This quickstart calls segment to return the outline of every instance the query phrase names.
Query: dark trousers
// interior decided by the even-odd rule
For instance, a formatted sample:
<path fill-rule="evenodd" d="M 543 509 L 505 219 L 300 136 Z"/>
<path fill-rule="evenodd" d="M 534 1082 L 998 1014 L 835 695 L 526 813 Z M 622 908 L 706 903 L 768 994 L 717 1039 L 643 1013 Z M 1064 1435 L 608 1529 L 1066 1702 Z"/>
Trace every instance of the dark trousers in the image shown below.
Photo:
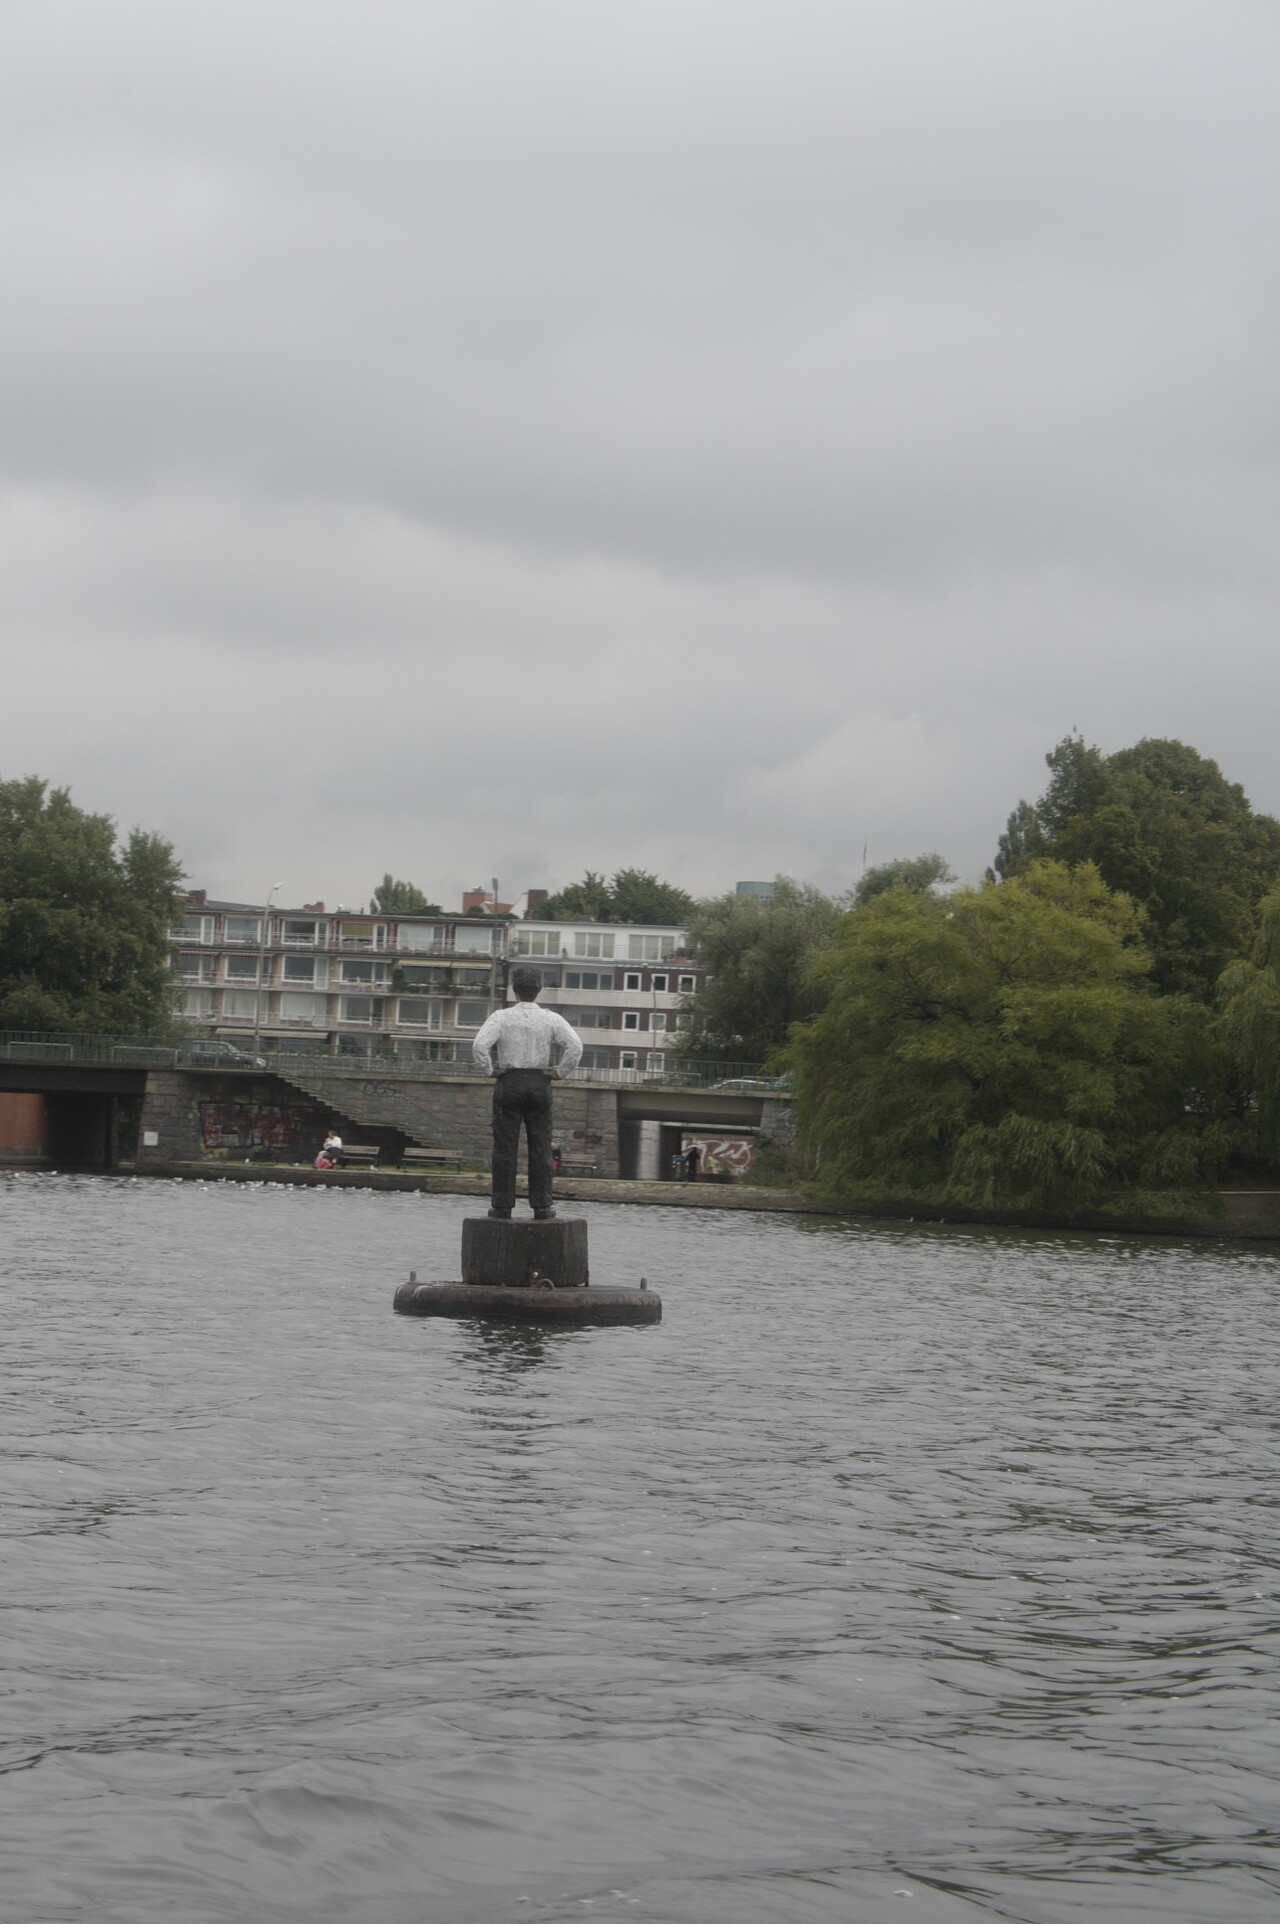
<path fill-rule="evenodd" d="M 521 1123 L 526 1131 L 530 1201 L 535 1212 L 552 1207 L 552 1086 L 543 1071 L 520 1069 L 503 1072 L 495 1081 L 492 1112 L 493 1146 L 491 1201 L 494 1209 L 509 1212 L 515 1203 L 516 1169 Z"/>

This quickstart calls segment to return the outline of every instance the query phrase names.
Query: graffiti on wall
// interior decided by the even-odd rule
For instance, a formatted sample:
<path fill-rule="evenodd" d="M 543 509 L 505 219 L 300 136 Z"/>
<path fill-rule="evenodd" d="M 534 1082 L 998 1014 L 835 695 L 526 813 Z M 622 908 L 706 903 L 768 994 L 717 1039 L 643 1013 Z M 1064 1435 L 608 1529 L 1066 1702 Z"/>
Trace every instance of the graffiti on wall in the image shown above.
<path fill-rule="evenodd" d="M 741 1175 L 754 1164 L 756 1147 L 755 1138 L 712 1134 L 687 1134 L 682 1135 L 682 1147 L 684 1151 L 696 1145 L 700 1152 L 700 1167 L 704 1174 L 723 1173 Z"/>
<path fill-rule="evenodd" d="M 199 1105 L 203 1145 L 206 1150 L 265 1148 L 296 1151 L 302 1148 L 302 1129 L 312 1119 L 282 1105 L 248 1100 L 202 1100 Z"/>

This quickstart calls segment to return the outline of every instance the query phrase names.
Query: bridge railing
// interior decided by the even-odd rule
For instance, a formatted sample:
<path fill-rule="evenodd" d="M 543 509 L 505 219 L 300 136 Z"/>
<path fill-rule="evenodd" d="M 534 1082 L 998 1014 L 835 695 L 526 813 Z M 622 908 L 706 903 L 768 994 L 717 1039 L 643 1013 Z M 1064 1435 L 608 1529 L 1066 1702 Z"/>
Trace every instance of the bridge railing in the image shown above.
<path fill-rule="evenodd" d="M 14 1031 L 0 1031 L 0 1060 L 154 1068 L 173 1067 L 179 1045 L 151 1040 L 105 1035 L 84 1035 L 48 1034 Z"/>
<path fill-rule="evenodd" d="M 198 1068 L 248 1072 L 268 1070 L 304 1078 L 308 1075 L 437 1079 L 464 1077 L 482 1079 L 484 1073 L 466 1051 L 461 1058 L 428 1060 L 390 1052 L 275 1049 L 261 1043 L 257 1053 L 226 1040 L 201 1036 L 171 1041 L 103 1035 L 46 1034 L 21 1031 L 0 1031 L 0 1061 L 148 1068 Z M 684 1059 L 667 1050 L 663 1068 L 587 1067 L 575 1071 L 571 1081 L 606 1085 L 707 1089 L 753 1094 L 788 1093 L 787 1078 L 768 1077 L 759 1064 Z"/>

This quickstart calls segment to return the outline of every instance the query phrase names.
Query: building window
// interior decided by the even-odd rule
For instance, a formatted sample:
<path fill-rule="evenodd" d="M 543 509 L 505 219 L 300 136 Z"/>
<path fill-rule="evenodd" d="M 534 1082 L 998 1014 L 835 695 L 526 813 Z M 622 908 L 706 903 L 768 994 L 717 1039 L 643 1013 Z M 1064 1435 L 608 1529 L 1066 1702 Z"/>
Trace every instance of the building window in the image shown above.
<path fill-rule="evenodd" d="M 227 956 L 225 966 L 227 979 L 232 979 L 256 981 L 258 972 L 258 959 L 256 955 Z"/>
<path fill-rule="evenodd" d="M 493 952 L 493 929 L 464 921 L 455 924 L 455 953 L 488 955 Z"/>
<path fill-rule="evenodd" d="M 367 996 L 346 996 L 341 999 L 341 1019 L 346 1022 L 368 1024 L 373 1021 L 374 1011 L 374 998 Z"/>
<path fill-rule="evenodd" d="M 456 1027 L 480 1027 L 488 1017 L 490 1010 L 488 1003 L 479 1001 L 461 1001 L 457 1004 Z"/>
<path fill-rule="evenodd" d="M 221 1018 L 228 1019 L 252 1020 L 260 1011 L 259 999 L 255 992 L 244 990 L 229 990 L 223 990 L 221 1008 Z"/>
<path fill-rule="evenodd" d="M 650 1028 L 654 1031 L 665 1031 L 667 1027 L 667 1016 L 665 1012 L 653 1011 L 650 1015 Z"/>
<path fill-rule="evenodd" d="M 627 1030 L 638 1030 L 640 1026 L 640 1017 L 637 1011 L 624 1011 L 622 1018 L 622 1029 Z"/>
<path fill-rule="evenodd" d="M 229 944 L 243 945 L 260 943 L 262 935 L 262 923 L 258 917 L 227 915 L 224 924 L 224 939 Z"/>
<path fill-rule="evenodd" d="M 366 950 L 385 947 L 385 925 L 368 920 L 345 919 L 340 923 L 338 929 L 340 946 L 345 949 Z"/>
<path fill-rule="evenodd" d="M 675 936 L 669 935 L 649 935 L 631 934 L 628 939 L 628 956 L 631 961 L 656 961 L 665 959 L 674 953 L 676 946 Z"/>
<path fill-rule="evenodd" d="M 324 1026 L 325 1001 L 323 997 L 300 992 L 281 992 L 279 1000 L 279 1018 L 282 1023 L 303 1024 L 310 1026 Z"/>
<path fill-rule="evenodd" d="M 212 1013 L 212 992 L 208 989 L 186 989 L 183 996 L 183 1015 L 192 1018 L 208 1018 Z"/>
<path fill-rule="evenodd" d="M 656 973 L 652 977 L 652 988 L 654 992 L 663 993 L 667 992 L 668 986 L 668 975 Z"/>
<path fill-rule="evenodd" d="M 665 1055 L 661 1052 L 650 1052 L 647 1058 L 647 1071 L 651 1074 L 662 1074 L 665 1070 Z"/>
<path fill-rule="evenodd" d="M 615 938 L 613 934 L 575 930 L 574 935 L 574 953 L 575 957 L 612 960 L 615 952 Z"/>
<path fill-rule="evenodd" d="M 402 924 L 397 928 L 396 945 L 401 952 L 437 952 L 444 947 L 444 931 L 440 925 Z"/>
<path fill-rule="evenodd" d="M 182 941 L 207 944 L 214 940 L 214 923 L 213 916 L 185 915 L 177 935 Z"/>
<path fill-rule="evenodd" d="M 678 993 L 693 993 L 695 989 L 695 976 L 683 974 L 678 977 Z"/>
<path fill-rule="evenodd" d="M 315 921 L 291 918 L 286 918 L 283 924 L 283 941 L 286 946 L 314 946 L 323 941 L 323 926 Z"/>
<path fill-rule="evenodd" d="M 387 968 L 386 963 L 367 960 L 358 960 L 343 958 L 341 965 L 341 978 L 343 983 L 380 984 L 386 980 Z"/>
<path fill-rule="evenodd" d="M 566 970 L 564 978 L 565 987 L 593 991 L 599 990 L 608 991 L 613 988 L 613 977 L 611 973 L 602 973 L 587 971 Z"/>
<path fill-rule="evenodd" d="M 530 930 L 516 930 L 511 937 L 511 954 L 519 956 L 557 956 L 562 952 L 559 932 L 552 933 Z"/>
<path fill-rule="evenodd" d="M 674 1024 L 675 1030 L 688 1030 L 692 1025 L 692 1017 L 691 1013 L 681 1012 L 676 1014 Z"/>
<path fill-rule="evenodd" d="M 622 1051 L 620 1058 L 619 1065 L 622 1070 L 635 1070 L 637 1066 L 637 1054 L 633 1051 Z"/>
<path fill-rule="evenodd" d="M 207 982 L 212 980 L 214 960 L 212 956 L 181 955 L 179 965 L 182 981 Z"/>
<path fill-rule="evenodd" d="M 285 981 L 314 983 L 316 968 L 315 957 L 285 956 L 283 960 L 283 977 Z"/>
<path fill-rule="evenodd" d="M 624 990 L 633 992 L 641 990 L 641 975 L 637 972 L 628 972 L 624 979 Z"/>
<path fill-rule="evenodd" d="M 442 1026 L 442 1004 L 439 1000 L 416 997 L 400 997 L 398 1003 L 398 1021 L 400 1025 L 436 1030 Z"/>

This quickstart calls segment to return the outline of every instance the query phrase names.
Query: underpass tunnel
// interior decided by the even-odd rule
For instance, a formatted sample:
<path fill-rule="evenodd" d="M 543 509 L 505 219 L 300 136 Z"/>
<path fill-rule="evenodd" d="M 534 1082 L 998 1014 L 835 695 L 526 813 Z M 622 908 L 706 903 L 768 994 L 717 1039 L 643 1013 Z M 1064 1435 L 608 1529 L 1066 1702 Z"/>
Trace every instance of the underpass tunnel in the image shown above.
<path fill-rule="evenodd" d="M 118 1132 L 117 1099 L 114 1095 L 82 1092 L 51 1092 L 45 1094 L 46 1152 L 49 1162 L 56 1168 L 110 1169 L 118 1160 Z"/>

